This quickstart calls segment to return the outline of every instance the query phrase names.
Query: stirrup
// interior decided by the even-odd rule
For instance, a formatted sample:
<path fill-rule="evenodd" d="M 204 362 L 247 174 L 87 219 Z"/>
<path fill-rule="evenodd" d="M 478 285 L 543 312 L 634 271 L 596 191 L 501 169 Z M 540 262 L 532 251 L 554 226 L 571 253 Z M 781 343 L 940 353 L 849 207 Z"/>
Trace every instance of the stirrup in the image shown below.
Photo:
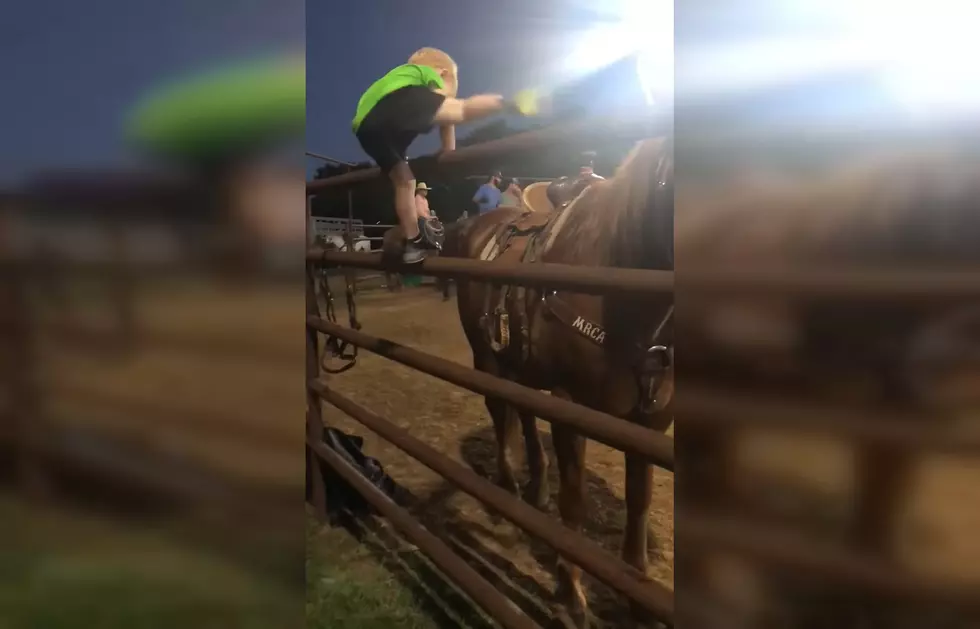
<path fill-rule="evenodd" d="M 421 238 L 420 247 L 428 249 L 433 249 L 437 251 L 441 251 L 443 242 L 445 237 L 445 231 L 443 225 L 435 219 L 426 219 L 420 218 L 418 221 Z"/>

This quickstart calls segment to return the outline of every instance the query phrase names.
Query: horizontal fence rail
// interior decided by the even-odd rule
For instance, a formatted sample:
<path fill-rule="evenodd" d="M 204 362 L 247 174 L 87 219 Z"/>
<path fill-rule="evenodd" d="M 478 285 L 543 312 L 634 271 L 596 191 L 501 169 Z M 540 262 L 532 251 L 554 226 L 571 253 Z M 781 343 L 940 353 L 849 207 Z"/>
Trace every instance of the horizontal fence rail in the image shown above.
<path fill-rule="evenodd" d="M 640 138 L 663 136 L 672 126 L 672 118 L 651 115 L 650 111 L 641 109 L 629 115 L 607 116 L 585 119 L 518 134 L 440 154 L 411 160 L 413 172 L 419 177 L 427 176 L 437 168 L 440 173 L 464 166 L 472 170 L 480 162 L 493 162 L 527 151 L 541 152 L 551 148 L 565 147 L 573 151 L 574 147 L 589 148 L 593 143 L 619 139 L 635 140 Z M 374 167 L 326 178 L 309 181 L 306 186 L 307 194 L 314 194 L 330 188 L 336 188 L 372 180 L 380 175 L 380 168 Z"/>
<path fill-rule="evenodd" d="M 969 434 L 947 427 L 935 428 L 936 417 L 918 413 L 894 411 L 887 414 L 876 411 L 859 412 L 852 409 L 834 407 L 827 404 L 803 407 L 797 402 L 761 398 L 756 395 L 736 394 L 701 385 L 693 384 L 684 386 L 684 394 L 673 401 L 673 413 L 684 417 L 685 425 L 731 428 L 762 428 L 843 438 L 859 443 L 870 443 L 919 452 L 930 451 L 937 454 L 965 457 L 980 457 L 980 433 Z"/>
<path fill-rule="evenodd" d="M 936 576 L 914 572 L 895 563 L 860 554 L 831 543 L 818 541 L 787 531 L 782 527 L 726 512 L 678 507 L 674 517 L 683 524 L 683 535 L 700 549 L 708 549 L 749 557 L 795 577 L 804 575 L 808 578 L 846 585 L 863 591 L 910 601 L 947 605 L 973 613 L 980 612 L 980 600 L 977 583 L 954 581 Z"/>
<path fill-rule="evenodd" d="M 363 269 L 397 271 L 439 277 L 566 290 L 590 294 L 644 294 L 672 292 L 680 280 L 686 298 L 707 295 L 714 297 L 736 296 L 740 297 L 773 296 L 862 301 L 917 302 L 953 301 L 964 302 L 980 300 L 980 273 L 969 269 L 925 272 L 786 269 L 782 270 L 684 269 L 676 280 L 674 272 L 608 267 L 590 267 L 549 263 L 523 264 L 502 264 L 471 259 L 435 257 L 413 265 L 399 265 L 383 260 L 380 253 L 341 252 L 314 247 L 307 250 L 306 261 L 315 265 L 336 265 Z"/>
<path fill-rule="evenodd" d="M 714 297 L 736 296 L 740 298 L 777 295 L 786 297 L 870 301 L 886 303 L 947 300 L 958 301 L 972 301 L 980 298 L 980 272 L 974 269 L 941 269 L 926 271 L 904 270 L 873 270 L 857 268 L 794 269 L 790 268 L 700 268 L 690 265 L 680 269 L 678 279 L 686 297 L 705 294 Z"/>
<path fill-rule="evenodd" d="M 671 591 L 654 581 L 650 581 L 636 569 L 610 555 L 594 542 L 556 522 L 546 515 L 412 436 L 408 432 L 330 388 L 324 381 L 313 381 L 309 386 L 325 400 L 401 449 L 461 489 L 497 511 L 520 528 L 550 544 L 556 551 L 598 578 L 607 585 L 631 598 L 664 622 L 673 622 L 673 600 Z"/>
<path fill-rule="evenodd" d="M 170 331 L 151 328 L 137 324 L 130 330 L 122 329 L 115 323 L 108 325 L 51 320 L 35 322 L 38 335 L 69 346 L 83 346 L 100 347 L 107 350 L 115 350 L 117 344 L 123 350 L 157 349 L 169 352 L 181 352 L 212 357 L 218 355 L 223 358 L 261 361 L 268 364 L 293 364 L 298 353 L 271 343 L 256 342 L 250 339 L 233 338 L 229 337 L 224 338 L 192 331 Z"/>
<path fill-rule="evenodd" d="M 393 342 L 379 338 L 315 317 L 308 317 L 307 324 L 310 328 L 335 337 L 376 354 L 483 395 L 500 398 L 541 418 L 573 427 L 589 437 L 616 449 L 639 455 L 655 465 L 670 470 L 674 468 L 673 439 L 663 434 L 628 422 L 619 418 L 523 386 Z"/>
<path fill-rule="evenodd" d="M 322 248 L 311 248 L 307 254 L 307 261 L 316 265 L 337 265 L 362 269 L 383 270 L 465 280 L 511 284 L 592 294 L 607 294 L 646 295 L 653 293 L 670 293 L 673 289 L 673 272 L 603 267 L 589 267 L 546 263 L 526 264 L 501 264 L 468 259 L 441 257 L 427 258 L 419 264 L 394 266 L 384 261 L 379 253 L 372 254 L 329 251 Z"/>

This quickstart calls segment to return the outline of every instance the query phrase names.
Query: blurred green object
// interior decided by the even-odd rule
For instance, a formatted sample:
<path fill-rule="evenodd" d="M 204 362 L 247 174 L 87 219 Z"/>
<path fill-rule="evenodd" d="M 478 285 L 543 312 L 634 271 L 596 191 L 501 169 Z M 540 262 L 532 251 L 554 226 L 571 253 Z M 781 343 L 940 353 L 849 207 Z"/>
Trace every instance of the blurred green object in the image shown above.
<path fill-rule="evenodd" d="M 152 92 L 135 107 L 126 124 L 126 135 L 129 141 L 142 149 L 180 161 L 196 161 L 220 159 L 242 152 L 252 152 L 302 135 L 305 128 L 305 56 L 289 55 L 244 64 L 208 73 Z"/>
<path fill-rule="evenodd" d="M 406 275 L 403 279 L 403 285 L 407 287 L 417 287 L 421 285 L 422 281 L 422 276 L 416 275 Z"/>

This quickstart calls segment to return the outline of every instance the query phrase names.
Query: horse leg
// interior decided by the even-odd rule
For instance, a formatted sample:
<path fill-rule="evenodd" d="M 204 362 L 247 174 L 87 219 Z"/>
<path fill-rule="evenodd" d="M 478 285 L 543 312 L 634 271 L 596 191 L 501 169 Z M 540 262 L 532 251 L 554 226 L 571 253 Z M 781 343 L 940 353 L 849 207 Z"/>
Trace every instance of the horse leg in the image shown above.
<path fill-rule="evenodd" d="M 530 479 L 525 494 L 525 501 L 541 510 L 545 510 L 548 501 L 549 491 L 547 474 L 548 466 L 548 460 L 541 440 L 536 421 L 536 417 L 532 414 L 524 412 L 519 413 L 524 438 Z"/>
<path fill-rule="evenodd" d="M 569 427 L 554 423 L 551 428 L 559 471 L 560 482 L 559 495 L 559 510 L 563 523 L 572 530 L 580 531 L 584 522 L 585 500 L 585 440 L 581 435 Z M 559 557 L 557 565 L 557 585 L 555 595 L 556 601 L 559 606 L 559 614 L 567 612 L 571 621 L 580 629 L 588 627 L 587 602 L 581 583 L 581 568 L 571 563 L 563 557 Z M 571 399 L 565 391 L 555 390 L 552 395 L 566 399 Z"/>
<path fill-rule="evenodd" d="M 490 413 L 494 427 L 497 449 L 497 462 L 498 472 L 496 481 L 499 486 L 514 494 L 519 496 L 519 489 L 508 454 L 509 448 L 516 436 L 517 414 L 514 408 L 502 400 L 488 397 L 485 402 L 487 408 Z"/>
<path fill-rule="evenodd" d="M 653 485 L 653 466 L 638 455 L 625 453 L 625 478 L 626 520 L 621 554 L 624 561 L 646 575 L 648 568 L 648 515 L 651 504 Z M 656 416 L 636 413 L 632 420 L 636 423 L 652 429 Z M 644 622 L 650 618 L 645 609 L 631 602 L 631 608 L 634 619 Z"/>

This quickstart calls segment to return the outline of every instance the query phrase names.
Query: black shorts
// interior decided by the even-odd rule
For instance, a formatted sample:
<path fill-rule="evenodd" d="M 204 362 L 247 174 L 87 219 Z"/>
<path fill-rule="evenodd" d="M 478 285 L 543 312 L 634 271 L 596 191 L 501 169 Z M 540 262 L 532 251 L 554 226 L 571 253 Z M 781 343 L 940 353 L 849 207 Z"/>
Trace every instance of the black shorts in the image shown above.
<path fill-rule="evenodd" d="M 387 174 L 396 164 L 407 160 L 406 153 L 409 146 L 418 135 L 428 133 L 433 127 L 435 115 L 445 99 L 444 95 L 438 94 L 425 87 L 419 86 L 409 86 L 397 90 L 389 94 L 379 101 L 360 124 L 356 136 L 365 152 L 377 163 L 383 173 Z"/>

